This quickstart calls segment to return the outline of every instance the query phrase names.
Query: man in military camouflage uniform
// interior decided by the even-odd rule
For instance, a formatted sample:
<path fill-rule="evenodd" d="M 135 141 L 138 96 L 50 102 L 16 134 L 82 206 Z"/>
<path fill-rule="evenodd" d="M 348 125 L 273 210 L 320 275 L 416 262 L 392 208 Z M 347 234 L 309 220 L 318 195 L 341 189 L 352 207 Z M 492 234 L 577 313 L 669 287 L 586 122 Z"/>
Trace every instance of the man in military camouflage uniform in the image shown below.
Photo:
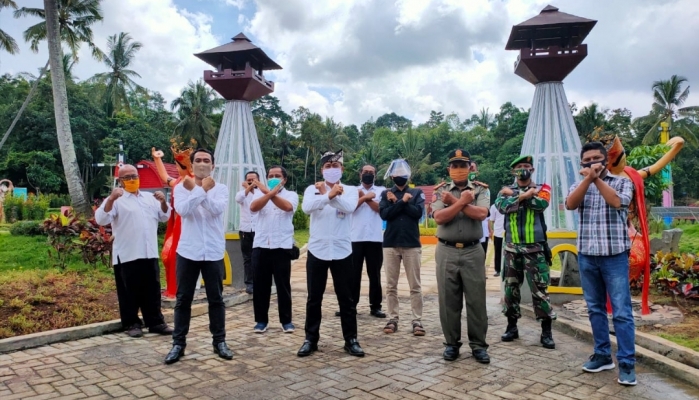
<path fill-rule="evenodd" d="M 551 331 L 552 320 L 557 317 L 549 302 L 548 289 L 549 278 L 550 252 L 546 243 L 546 227 L 543 215 L 545 209 L 549 206 L 550 195 L 550 185 L 536 185 L 531 179 L 533 169 L 531 156 L 525 155 L 517 158 L 509 165 L 516 180 L 513 185 L 505 187 L 500 191 L 495 203 L 496 207 L 505 217 L 505 243 L 503 279 L 505 283 L 505 303 L 502 311 L 507 317 L 508 323 L 506 331 L 501 337 L 502 341 L 509 342 L 518 338 L 517 320 L 521 317 L 519 304 L 521 299 L 520 290 L 524 280 L 525 273 L 531 290 L 533 303 L 537 320 L 541 322 L 542 330 L 540 341 L 545 348 L 555 349 Z"/>
<path fill-rule="evenodd" d="M 458 149 L 449 154 L 449 165 L 448 169 L 452 182 L 440 187 L 435 195 L 432 207 L 434 218 L 438 225 L 437 234 L 439 242 L 435 253 L 440 317 L 446 348 L 443 355 L 445 360 L 452 361 L 458 357 L 461 344 L 461 314 L 464 298 L 466 303 L 469 346 L 476 361 L 484 364 L 490 362 L 487 350 L 486 336 L 488 325 L 486 305 L 485 268 L 484 270 L 485 253 L 479 242 L 482 236 L 482 221 L 487 217 L 490 200 L 490 194 L 487 188 L 469 181 L 470 156 L 468 152 Z"/>

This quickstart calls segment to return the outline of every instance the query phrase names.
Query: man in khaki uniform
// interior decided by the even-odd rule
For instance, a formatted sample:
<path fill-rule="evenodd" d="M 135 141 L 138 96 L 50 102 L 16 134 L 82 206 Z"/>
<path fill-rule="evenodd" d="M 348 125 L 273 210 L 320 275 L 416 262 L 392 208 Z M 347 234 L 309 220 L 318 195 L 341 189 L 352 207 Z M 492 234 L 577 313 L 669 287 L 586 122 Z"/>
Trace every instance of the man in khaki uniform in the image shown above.
<path fill-rule="evenodd" d="M 446 346 L 443 356 L 445 360 L 452 361 L 458 358 L 461 345 L 461 314 L 464 296 L 466 302 L 469 345 L 477 362 L 486 364 L 491 362 L 487 352 L 488 345 L 485 340 L 488 326 L 486 303 L 486 279 L 484 267 L 485 253 L 479 242 L 483 235 L 482 222 L 487 216 L 490 203 L 490 194 L 488 188 L 474 184 L 469 180 L 470 156 L 465 150 L 457 149 L 449 154 L 449 162 L 448 171 L 453 183 L 445 185 L 436 195 L 432 207 L 434 219 L 438 225 L 437 232 L 436 265 L 439 300 L 440 319 Z"/>

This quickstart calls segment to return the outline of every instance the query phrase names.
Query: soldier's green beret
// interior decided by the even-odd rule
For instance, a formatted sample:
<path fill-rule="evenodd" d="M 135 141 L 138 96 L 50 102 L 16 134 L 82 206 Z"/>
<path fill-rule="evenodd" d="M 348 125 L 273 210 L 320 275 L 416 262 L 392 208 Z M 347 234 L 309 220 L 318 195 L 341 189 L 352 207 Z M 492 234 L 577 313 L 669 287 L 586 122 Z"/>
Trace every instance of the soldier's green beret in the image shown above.
<path fill-rule="evenodd" d="M 521 155 L 512 162 L 509 166 L 512 170 L 517 164 L 522 163 L 526 163 L 533 164 L 533 159 L 531 155 Z"/>

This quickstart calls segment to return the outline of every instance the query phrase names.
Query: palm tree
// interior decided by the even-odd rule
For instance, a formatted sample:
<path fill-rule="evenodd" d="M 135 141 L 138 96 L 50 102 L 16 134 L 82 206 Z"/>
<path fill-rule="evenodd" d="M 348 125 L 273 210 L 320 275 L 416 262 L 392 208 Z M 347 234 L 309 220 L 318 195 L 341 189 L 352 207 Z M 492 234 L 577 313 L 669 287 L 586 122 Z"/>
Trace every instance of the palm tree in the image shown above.
<path fill-rule="evenodd" d="M 409 127 L 401 138 L 401 142 L 398 149 L 400 156 L 408 162 L 411 168 L 412 174 L 411 179 L 413 182 L 421 180 L 427 174 L 431 172 L 436 168 L 440 166 L 441 162 L 430 163 L 431 153 L 424 155 L 424 146 L 421 142 L 418 132 Z"/>
<path fill-rule="evenodd" d="M 652 123 L 651 127 L 645 135 L 642 142 L 647 145 L 657 141 L 660 133 L 658 129 L 660 122 L 666 122 L 671 126 L 673 135 L 674 136 L 680 135 L 686 138 L 688 142 L 696 146 L 699 142 L 695 133 L 699 127 L 695 119 L 699 116 L 699 106 L 692 106 L 682 107 L 689 95 L 689 85 L 682 89 L 683 84 L 688 83 L 687 79 L 681 76 L 674 75 L 668 80 L 663 80 L 655 81 L 652 86 L 654 102 L 653 103 L 651 113 L 647 116 L 639 118 L 640 122 L 645 122 Z"/>
<path fill-rule="evenodd" d="M 212 113 L 223 105 L 224 101 L 218 96 L 214 90 L 207 87 L 201 78 L 195 83 L 189 82 L 186 88 L 182 90 L 180 97 L 176 98 L 171 104 L 171 110 L 177 109 L 177 117 L 179 122 L 175 128 L 175 134 L 186 140 L 193 139 L 197 142 L 200 147 L 210 148 L 216 143 L 215 129 L 209 117 Z"/>
<path fill-rule="evenodd" d="M 72 205 L 77 214 L 91 216 L 92 210 L 87 199 L 83 180 L 81 178 L 71 131 L 65 76 L 62 63 L 61 32 L 60 28 L 58 0 L 44 0 L 45 18 L 45 36 L 48 42 L 49 57 L 54 109 L 57 135 L 64 171 Z"/>
<path fill-rule="evenodd" d="M 606 125 L 606 118 L 604 113 L 600 111 L 597 103 L 593 103 L 590 105 L 582 108 L 574 118 L 574 122 L 579 135 L 582 141 L 592 135 L 596 130 L 600 129 L 600 132 Z"/>
<path fill-rule="evenodd" d="M 123 32 L 110 36 L 107 41 L 108 53 L 104 56 L 103 62 L 111 71 L 94 75 L 89 81 L 101 84 L 106 86 L 104 97 L 105 110 L 108 116 L 113 116 L 119 111 L 124 110 L 127 114 L 131 115 L 131 108 L 127 96 L 127 89 L 131 91 L 142 91 L 145 89 L 132 80 L 133 77 L 141 78 L 139 74 L 132 70 L 128 69 L 137 51 L 141 49 L 142 43 L 132 40 L 129 34 Z"/>
<path fill-rule="evenodd" d="M 19 52 L 19 48 L 15 40 L 8 34 L 1 29 L 0 30 L 0 48 L 11 54 L 15 54 Z M 18 9 L 16 3 L 12 0 L 0 0 L 0 10 L 3 8 L 10 7 L 14 9 Z"/>
<path fill-rule="evenodd" d="M 100 0 L 55 0 L 59 3 L 58 18 L 60 39 L 69 46 L 74 59 L 77 61 L 78 51 L 82 43 L 86 43 L 91 48 L 93 56 L 99 61 L 103 56 L 103 52 L 92 43 L 92 32 L 91 25 L 103 19 L 100 7 Z M 17 122 L 21 117 L 28 104 L 35 92 L 39 82 L 48 69 L 49 61 L 40 71 L 39 77 L 35 80 L 26 98 L 0 142 L 0 150 Z M 32 51 L 37 52 L 39 42 L 47 38 L 46 20 L 28 28 L 23 35 L 25 40 L 30 42 Z M 45 20 L 45 13 L 43 9 L 23 7 L 15 11 L 14 17 L 19 18 L 25 16 L 35 16 Z M 11 0 L 0 0 L 2 2 L 14 3 Z"/>

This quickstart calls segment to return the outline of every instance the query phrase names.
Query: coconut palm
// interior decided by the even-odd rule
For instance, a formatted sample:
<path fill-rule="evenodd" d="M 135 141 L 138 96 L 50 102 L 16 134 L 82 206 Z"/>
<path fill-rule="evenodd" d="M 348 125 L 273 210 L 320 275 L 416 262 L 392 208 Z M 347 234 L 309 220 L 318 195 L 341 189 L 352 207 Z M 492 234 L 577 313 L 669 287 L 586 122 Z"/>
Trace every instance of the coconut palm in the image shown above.
<path fill-rule="evenodd" d="M 639 122 L 652 123 L 651 127 L 645 135 L 643 139 L 643 144 L 650 144 L 658 141 L 660 132 L 659 130 L 660 122 L 667 122 L 672 129 L 671 134 L 674 136 L 682 136 L 690 143 L 694 145 L 699 144 L 696 133 L 699 128 L 696 118 L 699 117 L 699 106 L 683 106 L 690 93 L 690 88 L 688 84 L 683 90 L 682 86 L 688 82 L 686 78 L 681 76 L 674 75 L 668 80 L 663 80 L 655 81 L 652 86 L 654 102 L 653 103 L 651 113 L 647 116 L 639 118 Z"/>
<path fill-rule="evenodd" d="M 103 59 L 103 63 L 109 68 L 109 72 L 100 73 L 93 76 L 90 81 L 105 85 L 104 101 L 105 109 L 108 116 L 113 116 L 119 111 L 124 111 L 130 115 L 131 110 L 127 95 L 127 90 L 132 91 L 141 91 L 145 90 L 131 79 L 135 77 L 141 78 L 138 73 L 128 68 L 137 52 L 142 46 L 141 42 L 133 41 L 129 33 L 121 33 L 110 36 L 107 41 L 108 52 Z"/>
<path fill-rule="evenodd" d="M 19 52 L 19 48 L 15 40 L 8 34 L 1 29 L 0 30 L 0 48 L 11 54 L 15 54 Z M 14 9 L 18 9 L 16 3 L 12 0 L 0 0 L 0 10 L 7 7 L 8 8 L 10 7 Z"/>
<path fill-rule="evenodd" d="M 178 122 L 175 128 L 175 134 L 187 141 L 194 139 L 200 147 L 210 148 L 215 144 L 216 140 L 215 129 L 209 117 L 213 112 L 221 107 L 224 101 L 218 96 L 214 90 L 207 87 L 201 78 L 195 83 L 189 82 L 186 88 L 182 90 L 180 97 L 176 98 L 171 104 L 171 110 L 177 109 L 177 114 Z"/>
<path fill-rule="evenodd" d="M 597 103 L 593 103 L 590 105 L 582 108 L 574 118 L 575 125 L 581 140 L 587 138 L 593 134 L 596 130 L 604 128 L 606 125 L 606 118 L 604 113 L 600 111 Z"/>
<path fill-rule="evenodd" d="M 76 62 L 78 51 L 82 43 L 86 43 L 90 48 L 95 59 L 101 60 L 103 53 L 92 42 L 93 35 L 91 25 L 103 18 L 101 13 L 100 0 L 55 0 L 58 4 L 58 19 L 60 40 L 68 45 Z M 47 38 L 47 30 L 44 9 L 22 7 L 14 12 L 14 17 L 34 16 L 45 20 L 28 28 L 23 35 L 25 40 L 31 43 L 30 48 L 37 53 L 39 43 Z M 39 82 L 48 69 L 49 61 L 40 71 L 39 77 L 35 80 L 26 98 L 0 142 L 0 150 L 20 118 L 34 94 Z M 2 2 L 14 3 L 10 0 L 0 0 Z"/>

